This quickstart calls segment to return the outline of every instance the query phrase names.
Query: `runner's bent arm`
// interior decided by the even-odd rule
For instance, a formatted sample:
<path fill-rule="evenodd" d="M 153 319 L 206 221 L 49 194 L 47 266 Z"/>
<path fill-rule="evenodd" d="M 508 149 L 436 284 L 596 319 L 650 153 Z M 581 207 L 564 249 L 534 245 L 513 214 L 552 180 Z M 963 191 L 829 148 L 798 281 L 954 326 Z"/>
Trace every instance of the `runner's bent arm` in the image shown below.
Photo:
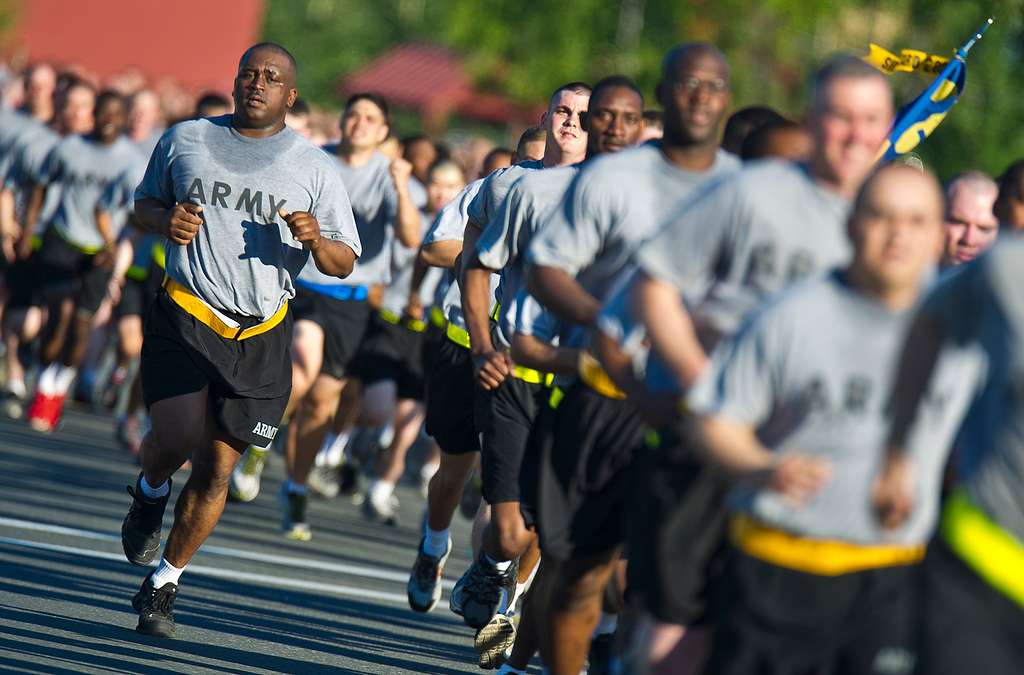
<path fill-rule="evenodd" d="M 599 313 L 601 307 L 599 301 L 585 291 L 576 279 L 563 270 L 555 267 L 534 264 L 529 267 L 527 278 L 527 290 L 562 320 L 581 325 L 592 325 Z"/>
<path fill-rule="evenodd" d="M 690 316 L 682 302 L 678 290 L 669 284 L 652 278 L 641 271 L 634 282 L 632 301 L 637 318 L 646 328 L 652 347 L 674 375 L 684 391 L 690 388 L 707 365 L 708 359 L 698 339 Z"/>
<path fill-rule="evenodd" d="M 412 198 L 409 188 L 409 178 L 411 174 L 411 164 L 406 160 L 399 158 L 392 162 L 390 170 L 394 183 L 397 196 L 397 210 L 395 226 L 396 236 L 400 243 L 408 248 L 417 248 L 420 244 L 422 232 L 419 211 Z"/>
<path fill-rule="evenodd" d="M 418 257 L 418 261 L 422 261 L 425 265 L 434 267 L 447 268 L 454 268 L 456 260 L 461 253 L 463 248 L 463 242 L 459 240 L 445 240 L 423 245 L 420 250 Z"/>

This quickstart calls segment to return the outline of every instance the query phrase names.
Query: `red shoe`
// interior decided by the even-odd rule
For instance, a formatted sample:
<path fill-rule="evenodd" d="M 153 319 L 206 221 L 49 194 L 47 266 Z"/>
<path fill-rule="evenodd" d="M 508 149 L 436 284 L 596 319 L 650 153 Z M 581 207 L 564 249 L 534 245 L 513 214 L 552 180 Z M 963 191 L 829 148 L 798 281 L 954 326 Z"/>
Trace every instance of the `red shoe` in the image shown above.
<path fill-rule="evenodd" d="M 50 429 L 51 431 L 56 429 L 61 418 L 66 397 L 66 395 L 56 395 L 51 397 L 50 398 L 50 406 L 47 410 L 48 416 L 47 420 L 50 424 Z"/>
<path fill-rule="evenodd" d="M 26 414 L 27 423 L 35 430 L 41 432 L 48 432 L 52 431 L 53 427 L 51 420 L 53 404 L 53 397 L 41 393 L 37 391 L 34 396 Z"/>

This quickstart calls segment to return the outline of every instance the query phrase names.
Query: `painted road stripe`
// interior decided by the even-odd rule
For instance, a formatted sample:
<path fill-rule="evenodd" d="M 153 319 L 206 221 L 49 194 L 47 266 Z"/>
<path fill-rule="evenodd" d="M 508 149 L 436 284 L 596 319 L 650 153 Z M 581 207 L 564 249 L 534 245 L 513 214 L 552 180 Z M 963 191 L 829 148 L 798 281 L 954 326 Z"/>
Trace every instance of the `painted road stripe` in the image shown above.
<path fill-rule="evenodd" d="M 364 566 L 289 556 L 262 553 L 204 544 L 200 550 L 201 554 L 215 555 L 289 567 L 323 571 L 381 580 L 399 582 L 405 585 L 410 577 L 405 573 L 373 568 Z M 19 519 L 0 517 L 0 527 L 35 531 L 102 541 L 120 542 L 120 537 L 112 534 Z M 444 580 L 443 588 L 450 590 L 455 582 Z"/>
<path fill-rule="evenodd" d="M 191 564 L 187 568 L 187 573 L 211 577 L 241 581 L 247 581 L 272 586 L 327 593 L 336 595 L 385 601 L 404 605 L 408 602 L 406 595 L 333 584 L 276 576 L 250 573 L 237 570 L 230 570 Z M 128 565 L 123 555 L 81 548 L 6 537 L 0 537 L 0 543 L 27 548 L 65 553 L 81 556 L 122 562 Z M 155 561 L 149 567 L 156 567 Z"/>

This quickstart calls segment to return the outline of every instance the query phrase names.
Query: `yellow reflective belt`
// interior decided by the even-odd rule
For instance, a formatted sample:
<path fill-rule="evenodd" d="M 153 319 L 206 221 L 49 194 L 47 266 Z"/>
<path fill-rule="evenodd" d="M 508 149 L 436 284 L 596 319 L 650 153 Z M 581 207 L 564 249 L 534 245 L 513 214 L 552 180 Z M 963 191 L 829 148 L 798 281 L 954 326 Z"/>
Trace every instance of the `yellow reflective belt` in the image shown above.
<path fill-rule="evenodd" d="M 125 272 L 125 277 L 138 281 L 144 281 L 148 276 L 148 269 L 135 265 L 131 265 Z"/>
<path fill-rule="evenodd" d="M 548 388 L 552 385 L 555 376 L 551 373 L 546 373 L 522 366 L 516 365 L 513 370 L 514 377 L 528 383 L 535 384 L 542 384 Z"/>
<path fill-rule="evenodd" d="M 494 321 L 497 321 L 499 316 L 501 307 L 500 303 L 496 302 L 491 311 L 489 318 Z"/>
<path fill-rule="evenodd" d="M 848 542 L 800 537 L 787 532 L 763 525 L 745 515 L 737 515 L 731 519 L 729 529 L 732 542 L 746 554 L 774 565 L 819 576 L 834 576 L 872 569 L 911 564 L 922 560 L 925 552 L 925 545 L 861 545 Z"/>
<path fill-rule="evenodd" d="M 963 489 L 957 489 L 946 499 L 940 525 L 940 531 L 952 550 L 988 584 L 1020 606 L 1024 608 L 1024 544 L 994 522 L 979 508 L 973 503 Z"/>
<path fill-rule="evenodd" d="M 410 319 L 405 320 L 397 314 L 388 310 L 383 309 L 379 310 L 380 317 L 386 322 L 397 326 L 399 325 L 418 333 L 424 332 L 426 328 L 426 323 L 420 320 Z"/>
<path fill-rule="evenodd" d="M 284 302 L 277 312 L 267 320 L 254 326 L 244 329 L 227 325 L 200 299 L 194 295 L 182 285 L 169 277 L 165 277 L 163 285 L 169 296 L 177 305 L 223 338 L 231 340 L 244 340 L 265 333 L 281 323 L 287 314 L 288 302 Z"/>
<path fill-rule="evenodd" d="M 471 345 L 469 333 L 465 330 L 449 322 L 446 328 L 446 335 L 451 341 L 464 348 L 469 349 Z"/>
<path fill-rule="evenodd" d="M 430 308 L 430 321 L 436 328 L 445 328 L 447 322 L 442 309 L 436 306 Z"/>
<path fill-rule="evenodd" d="M 626 394 L 617 387 L 595 358 L 585 351 L 581 349 L 578 361 L 578 371 L 581 379 L 591 388 L 606 398 L 617 399 L 626 399 Z"/>
<path fill-rule="evenodd" d="M 62 240 L 76 250 L 87 255 L 94 255 L 103 249 L 103 246 L 86 246 L 80 245 L 70 240 L 58 227 L 51 225 L 51 227 Z"/>
<path fill-rule="evenodd" d="M 557 409 L 561 402 L 564 398 L 565 394 L 564 390 L 560 387 L 552 387 L 551 395 L 549 399 L 549 406 L 553 409 Z"/>
<path fill-rule="evenodd" d="M 161 270 L 166 268 L 166 244 L 162 241 L 155 241 L 151 251 L 152 258 Z"/>

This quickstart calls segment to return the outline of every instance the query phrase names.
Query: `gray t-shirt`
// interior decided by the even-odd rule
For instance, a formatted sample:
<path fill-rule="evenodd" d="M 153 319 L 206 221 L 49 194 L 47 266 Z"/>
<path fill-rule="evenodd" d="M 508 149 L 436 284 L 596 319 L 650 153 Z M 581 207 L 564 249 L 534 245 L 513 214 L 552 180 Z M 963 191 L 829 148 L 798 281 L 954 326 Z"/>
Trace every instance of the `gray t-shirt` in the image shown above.
<path fill-rule="evenodd" d="M 32 187 L 43 180 L 42 169 L 46 159 L 62 137 L 46 125 L 37 124 L 27 128 L 10 149 L 11 164 L 5 178 L 5 187 L 12 190 L 15 198 L 15 207 L 18 221 L 24 224 Z M 52 217 L 60 200 L 60 186 L 56 184 L 49 186 L 46 192 L 45 200 L 37 221 L 33 224 L 34 230 L 37 234 Z"/>
<path fill-rule="evenodd" d="M 25 135 L 30 134 L 36 129 L 45 126 L 37 120 L 30 116 L 7 108 L 0 108 L 0 179 L 6 178 L 14 157 L 16 147 Z"/>
<path fill-rule="evenodd" d="M 496 170 L 483 179 L 484 182 L 468 206 L 468 217 L 484 228 L 491 222 L 514 183 L 527 172 L 544 169 L 543 163 L 539 160 L 528 160 L 523 162 Z"/>
<path fill-rule="evenodd" d="M 113 230 L 112 234 L 116 237 L 120 234 L 127 223 L 128 219 L 134 208 L 134 197 L 135 189 L 144 178 L 147 162 L 140 156 L 138 161 L 133 164 L 105 187 L 97 203 L 97 207 L 108 212 L 113 222 Z"/>
<path fill-rule="evenodd" d="M 516 299 L 525 282 L 525 253 L 534 234 L 562 204 L 569 186 L 579 171 L 579 164 L 525 173 L 512 185 L 494 217 L 490 220 L 477 242 L 478 257 L 482 264 L 493 270 L 500 270 L 500 280 L 496 295 L 501 304 L 499 319 L 499 337 L 510 339 L 515 329 L 517 312 Z"/>
<path fill-rule="evenodd" d="M 60 191 L 59 202 L 47 225 L 55 228 L 62 237 L 72 244 L 83 249 L 96 249 L 103 245 L 103 239 L 97 228 L 94 211 L 101 194 L 107 185 L 142 159 L 135 145 L 123 135 L 108 146 L 82 136 L 69 136 L 57 143 L 45 160 L 39 173 L 40 183 L 57 186 Z"/>
<path fill-rule="evenodd" d="M 733 333 L 745 316 L 763 299 L 791 282 L 847 261 L 852 250 L 845 229 L 850 202 L 814 182 L 802 166 L 777 160 L 753 163 L 730 177 L 710 186 L 693 200 L 672 211 L 663 219 L 656 234 L 637 253 L 638 265 L 650 276 L 676 285 L 686 296 L 700 339 L 709 350 L 719 337 Z"/>
<path fill-rule="evenodd" d="M 383 295 L 381 309 L 401 315 L 408 302 L 417 250 L 406 247 L 396 238 L 393 242 L 391 279 Z M 434 302 L 434 296 L 438 285 L 445 275 L 445 270 L 433 267 L 428 269 L 421 284 L 418 295 L 423 308 L 429 308 Z M 420 211 L 423 232 L 428 231 L 432 223 L 432 218 Z"/>
<path fill-rule="evenodd" d="M 667 160 L 656 143 L 648 143 L 615 154 L 598 157 L 586 164 L 572 183 L 562 208 L 555 210 L 549 221 L 532 240 L 527 257 L 528 264 L 555 267 L 573 275 L 586 291 L 596 298 L 603 300 L 616 277 L 631 260 L 637 246 L 651 235 L 657 225 L 681 202 L 688 201 L 694 191 L 707 181 L 738 169 L 739 161 L 729 153 L 719 151 L 711 168 L 698 172 L 682 170 Z M 563 342 L 572 346 L 581 346 L 585 341 L 585 334 L 577 329 Z"/>
<path fill-rule="evenodd" d="M 796 285 L 759 308 L 732 338 L 719 345 L 709 366 L 688 395 L 688 404 L 697 414 L 719 417 L 754 427 L 761 442 L 775 453 L 798 453 L 825 458 L 832 464 L 832 477 L 809 502 L 796 508 L 771 489 L 735 486 L 730 500 L 734 509 L 750 513 L 759 521 L 801 536 L 869 544 L 889 543 L 920 544 L 926 541 L 935 524 L 942 469 L 957 426 L 957 416 L 949 412 L 962 409 L 971 396 L 970 386 L 964 387 L 963 368 L 942 368 L 931 383 L 916 442 L 932 449 L 920 455 L 916 501 L 919 506 L 908 523 L 892 534 L 882 530 L 872 507 L 871 489 L 886 448 L 888 432 L 888 400 L 913 310 L 894 312 L 847 285 L 840 271 Z"/>
<path fill-rule="evenodd" d="M 984 364 L 978 397 L 973 408 L 963 421 L 963 428 L 958 440 L 957 475 L 972 499 L 988 516 L 1020 542 L 1024 542 L 1024 293 L 1024 240 L 1017 234 L 1000 240 L 987 255 L 941 281 L 925 303 L 922 310 L 943 324 L 953 349 L 972 348 L 980 354 Z"/>
<path fill-rule="evenodd" d="M 344 280 L 324 275 L 310 258 L 300 276 L 301 281 L 317 284 L 339 285 L 363 285 L 386 284 L 390 281 L 392 242 L 395 238 L 395 222 L 397 215 L 397 193 L 389 172 L 390 160 L 383 154 L 375 152 L 367 164 L 357 167 L 348 165 L 338 159 L 335 146 L 324 146 L 349 196 L 352 211 L 362 247 L 362 253 L 351 274 Z"/>
<path fill-rule="evenodd" d="M 167 207 L 186 201 L 202 205 L 204 224 L 187 247 L 168 242 L 166 272 L 215 309 L 264 319 L 274 314 L 284 301 L 294 296 L 294 279 L 311 256 L 293 237 L 277 210 L 306 211 L 316 217 L 323 237 L 345 243 L 359 256 L 360 243 L 348 197 L 337 170 L 336 161 L 287 127 L 269 138 L 246 138 L 231 126 L 231 115 L 178 123 L 162 136 L 148 165 L 144 179 L 135 192 L 135 199 L 152 198 Z"/>

